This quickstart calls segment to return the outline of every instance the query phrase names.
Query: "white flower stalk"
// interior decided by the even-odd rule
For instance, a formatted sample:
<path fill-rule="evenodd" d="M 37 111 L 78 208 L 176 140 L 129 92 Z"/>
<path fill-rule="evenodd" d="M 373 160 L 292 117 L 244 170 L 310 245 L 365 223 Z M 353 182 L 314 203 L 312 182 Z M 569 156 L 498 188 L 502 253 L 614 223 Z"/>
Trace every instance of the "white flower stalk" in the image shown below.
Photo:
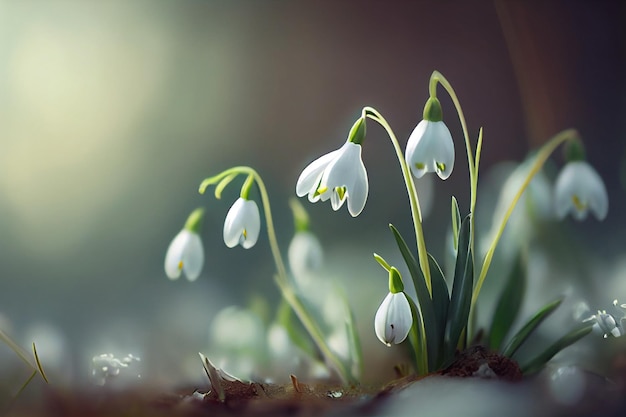
<path fill-rule="evenodd" d="M 403 290 L 403 285 L 399 271 L 395 267 L 391 267 L 389 274 L 390 275 L 389 282 L 390 291 L 381 304 L 375 316 L 374 326 L 376 335 L 381 342 L 388 346 L 401 343 L 406 339 L 413 323 L 411 308 L 407 297 Z"/>
<path fill-rule="evenodd" d="M 592 166 L 583 160 L 568 162 L 558 175 L 555 186 L 555 208 L 557 217 L 562 220 L 569 212 L 577 220 L 581 221 L 587 217 L 588 211 L 591 211 L 598 220 L 602 220 L 607 216 L 608 210 L 608 194 L 606 188 L 602 179 Z"/>
<path fill-rule="evenodd" d="M 424 119 L 415 128 L 409 137 L 405 153 L 405 158 L 413 174 L 416 178 L 420 178 L 425 174 L 435 172 L 443 180 L 447 179 L 451 174 L 453 169 L 455 158 L 455 154 L 454 145 L 450 131 L 442 120 L 441 109 L 439 102 L 436 98 L 432 97 L 427 101 L 424 111 Z"/>
<path fill-rule="evenodd" d="M 240 196 L 231 207 L 227 214 L 224 225 L 223 236 L 225 244 L 230 248 L 240 245 L 246 249 L 253 247 L 257 242 L 260 231 L 260 215 L 258 207 L 255 201 L 245 199 Z"/>
<path fill-rule="evenodd" d="M 204 263 L 204 251 L 201 239 L 198 233 L 203 213 L 203 209 L 196 209 L 189 217 L 184 227 L 175 237 L 170 244 L 166 253 L 164 268 L 167 276 L 172 280 L 178 279 L 183 272 L 189 281 L 195 281 L 200 274 Z"/>
<path fill-rule="evenodd" d="M 347 201 L 348 211 L 354 217 L 358 216 L 364 208 L 367 199 L 369 187 L 367 173 L 361 157 L 362 148 L 360 144 L 364 137 L 365 123 L 361 117 L 352 128 L 348 139 L 342 147 L 321 157 L 314 161 L 305 168 L 299 177 L 296 186 L 296 194 L 300 197 L 307 195 L 310 202 L 325 201 L 330 199 L 332 208 L 336 211 Z"/>

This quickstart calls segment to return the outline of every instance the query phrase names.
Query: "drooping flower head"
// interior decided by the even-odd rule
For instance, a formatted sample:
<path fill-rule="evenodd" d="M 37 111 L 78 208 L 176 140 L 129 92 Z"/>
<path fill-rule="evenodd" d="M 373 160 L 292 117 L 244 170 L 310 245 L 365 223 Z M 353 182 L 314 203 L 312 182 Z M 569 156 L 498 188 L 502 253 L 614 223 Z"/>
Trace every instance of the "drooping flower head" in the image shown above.
<path fill-rule="evenodd" d="M 253 247 L 256 243 L 258 239 L 260 231 L 260 215 L 258 207 L 255 201 L 240 197 L 235 202 L 228 211 L 224 224 L 223 236 L 225 244 L 230 248 L 240 245 L 246 249 Z"/>
<path fill-rule="evenodd" d="M 389 271 L 389 292 L 381 304 L 375 316 L 375 332 L 380 341 L 388 346 L 393 343 L 398 344 L 405 340 L 411 328 L 413 322 L 410 304 L 406 295 L 403 291 L 403 285 L 400 273 L 395 267 L 391 267 Z"/>
<path fill-rule="evenodd" d="M 451 174 L 454 166 L 455 154 L 454 146 L 451 134 L 449 130 L 442 119 L 442 111 L 440 103 L 436 97 L 430 97 L 425 106 L 423 114 L 423 120 L 419 122 L 409 137 L 405 153 L 405 158 L 413 174 L 416 178 L 420 178 L 425 174 L 431 172 L 436 172 L 439 177 L 444 180 L 448 178 Z"/>
<path fill-rule="evenodd" d="M 614 337 L 619 337 L 625 334 L 625 330 L 623 325 L 623 321 L 626 320 L 624 312 L 626 309 L 626 304 L 619 304 L 617 300 L 613 300 L 613 307 L 615 313 L 609 313 L 605 310 L 598 310 L 597 314 L 595 314 L 583 320 L 583 322 L 592 322 L 594 332 L 602 335 L 605 339 L 610 335 Z"/>
<path fill-rule="evenodd" d="M 171 242 L 166 253 L 164 268 L 168 277 L 173 280 L 178 279 L 183 271 L 189 281 L 194 281 L 200 275 L 204 261 L 204 249 L 200 237 L 198 233 L 201 226 L 204 209 L 196 209 L 189 216 L 184 227 Z"/>
<path fill-rule="evenodd" d="M 575 160 L 567 163 L 558 175 L 555 185 L 555 207 L 557 218 L 562 219 L 569 213 L 577 220 L 583 220 L 587 217 L 588 211 L 592 212 L 598 220 L 602 220 L 607 216 L 608 210 L 608 194 L 606 188 L 602 179 L 592 166 L 583 160 Z"/>
<path fill-rule="evenodd" d="M 310 202 L 325 201 L 330 199 L 332 208 L 336 211 L 347 201 L 348 211 L 354 217 L 358 216 L 364 208 L 369 189 L 367 173 L 361 157 L 361 144 L 365 136 L 365 118 L 361 117 L 356 121 L 351 130 L 348 139 L 342 147 L 321 157 L 314 161 L 305 168 L 299 177 L 296 186 L 296 194 L 300 197 L 307 195 Z"/>

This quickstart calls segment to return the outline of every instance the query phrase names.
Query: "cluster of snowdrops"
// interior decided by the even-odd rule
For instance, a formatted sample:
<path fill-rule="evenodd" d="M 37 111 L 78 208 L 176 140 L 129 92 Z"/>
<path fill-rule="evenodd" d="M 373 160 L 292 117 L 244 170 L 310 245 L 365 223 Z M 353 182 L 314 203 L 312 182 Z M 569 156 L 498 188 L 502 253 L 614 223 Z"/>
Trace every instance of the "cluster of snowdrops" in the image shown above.
<path fill-rule="evenodd" d="M 409 137 L 404 152 L 386 119 L 373 107 L 365 107 L 349 131 L 346 142 L 338 149 L 324 155 L 309 164 L 297 179 L 295 190 L 298 197 L 306 196 L 311 203 L 328 201 L 336 212 L 346 203 L 348 212 L 355 218 L 364 209 L 368 196 L 368 174 L 361 157 L 364 142 L 372 124 L 379 124 L 387 134 L 396 153 L 405 185 L 411 212 L 416 252 L 393 224 L 390 228 L 413 282 L 415 297 L 407 294 L 400 269 L 374 253 L 374 258 L 388 274 L 388 292 L 375 313 L 374 330 L 379 340 L 388 346 L 409 340 L 412 347 L 415 372 L 422 375 L 441 369 L 476 337 L 472 316 L 495 251 L 510 216 L 531 181 L 556 149 L 564 146 L 566 159 L 553 188 L 554 214 L 561 219 L 570 214 L 577 220 L 584 220 L 589 212 L 602 221 L 608 213 L 608 195 L 601 177 L 585 159 L 584 145 L 574 129 L 563 131 L 544 144 L 534 155 L 528 166 L 524 180 L 509 204 L 486 253 L 478 259 L 474 246 L 474 216 L 480 159 L 483 136 L 480 129 L 474 149 L 459 101 L 452 87 L 442 74 L 434 71 L 429 82 L 429 96 L 424 108 L 423 117 Z M 337 321 L 344 338 L 341 349 L 337 348 L 316 302 L 307 298 L 306 284 L 296 278 L 309 266 L 320 262 L 321 244 L 310 231 L 307 213 L 298 202 L 292 202 L 296 232 L 289 248 L 289 274 L 276 238 L 268 193 L 260 175 L 252 167 L 236 166 L 204 180 L 199 187 L 200 194 L 213 185 L 216 198 L 237 178 L 244 178 L 239 197 L 226 214 L 223 231 L 224 242 L 230 248 L 240 245 L 246 249 L 254 246 L 260 235 L 262 220 L 257 201 L 251 197 L 251 190 L 256 186 L 264 214 L 267 233 L 276 269 L 275 281 L 281 293 L 283 302 L 278 315 L 284 334 L 300 347 L 314 355 L 321 356 L 324 364 L 345 382 L 358 382 L 363 361 L 359 339 L 350 308 L 344 310 L 345 318 Z M 444 121 L 440 102 L 437 97 L 437 86 L 442 86 L 453 101 L 463 132 L 468 162 L 470 191 L 469 212 L 463 215 L 455 198 L 451 198 L 451 231 L 456 258 L 452 277 L 446 277 L 435 258 L 427 250 L 422 225 L 422 215 L 415 179 L 434 173 L 443 181 L 451 175 L 455 164 L 455 150 L 452 136 Z M 522 257 L 507 279 L 494 312 L 487 339 L 491 348 L 514 360 L 518 349 L 544 320 L 558 307 L 562 300 L 551 301 L 529 318 L 516 334 L 508 334 L 518 314 L 523 292 L 517 291 L 524 272 Z M 203 210 L 197 209 L 191 213 L 184 227 L 169 245 L 165 260 L 165 272 L 170 279 L 177 279 L 183 274 L 193 282 L 200 274 L 205 260 L 200 234 Z M 520 365 L 523 372 L 530 373 L 538 370 L 557 353 L 595 329 L 605 336 L 621 337 L 624 306 L 614 302 L 614 314 L 601 311 L 576 324 L 543 351 Z M 345 304 L 345 298 L 335 297 L 333 302 Z"/>

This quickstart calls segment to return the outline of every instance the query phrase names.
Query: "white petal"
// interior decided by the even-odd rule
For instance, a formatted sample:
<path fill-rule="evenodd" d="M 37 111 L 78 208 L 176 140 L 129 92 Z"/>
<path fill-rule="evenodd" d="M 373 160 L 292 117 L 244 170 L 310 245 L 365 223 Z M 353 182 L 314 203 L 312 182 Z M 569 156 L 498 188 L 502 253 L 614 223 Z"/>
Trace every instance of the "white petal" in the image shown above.
<path fill-rule="evenodd" d="M 246 200 L 240 197 L 234 203 L 227 214 L 224 225 L 223 236 L 226 246 L 232 248 L 239 244 L 246 249 L 251 248 L 255 244 L 258 239 L 260 228 L 260 216 L 258 207 L 253 200 Z"/>
<path fill-rule="evenodd" d="M 412 325 L 412 318 L 410 306 L 405 294 L 402 292 L 394 294 L 390 293 L 385 297 L 378 310 L 375 317 L 375 331 L 378 338 L 385 344 L 389 346 L 393 343 L 398 344 L 405 340 L 409 332 Z"/>
<path fill-rule="evenodd" d="M 368 192 L 367 173 L 361 158 L 362 146 L 348 141 L 340 149 L 336 160 L 329 164 L 322 177 L 320 186 L 329 190 L 331 194 L 321 196 L 322 202 L 330 196 L 332 208 L 337 211 L 347 199 L 350 213 L 354 217 L 360 213 L 364 207 Z M 345 187 L 345 193 L 341 199 L 337 192 L 337 188 Z M 355 202 L 351 202 L 352 194 L 356 194 Z"/>
<path fill-rule="evenodd" d="M 598 220 L 603 220 L 606 216 L 608 212 L 608 196 L 606 188 L 601 178 L 592 166 L 583 161 L 575 161 L 567 164 L 562 170 L 557 178 L 555 186 L 555 208 L 557 217 L 562 220 L 570 211 L 576 220 L 582 220 L 586 218 L 588 209 L 592 211 Z M 581 202 L 582 207 L 577 207 L 574 203 L 574 198 Z"/>
<path fill-rule="evenodd" d="M 413 174 L 417 178 L 421 178 L 426 172 L 436 172 L 441 179 L 447 179 L 452 172 L 455 158 L 454 144 L 449 130 L 443 121 L 433 122 L 422 120 L 416 127 L 411 134 L 408 140 L 405 155 L 406 160 Z M 443 165 L 443 169 L 440 169 L 439 165 Z"/>
<path fill-rule="evenodd" d="M 173 280 L 179 278 L 183 270 L 190 281 L 195 280 L 201 272 L 204 261 L 204 251 L 201 240 L 198 234 L 185 229 L 182 229 L 173 240 L 168 248 L 165 259 L 165 271 L 168 277 Z"/>
<path fill-rule="evenodd" d="M 190 231 L 190 238 L 186 249 L 183 256 L 183 270 L 186 276 L 189 281 L 195 281 L 201 273 L 204 261 L 204 249 L 199 235 Z"/>
<path fill-rule="evenodd" d="M 313 198 L 312 196 L 316 191 L 323 173 L 328 164 L 334 160 L 339 150 L 335 150 L 318 158 L 307 166 L 300 175 L 297 181 L 296 188 L 296 192 L 297 196 L 301 197 L 309 193 L 309 199 Z"/>

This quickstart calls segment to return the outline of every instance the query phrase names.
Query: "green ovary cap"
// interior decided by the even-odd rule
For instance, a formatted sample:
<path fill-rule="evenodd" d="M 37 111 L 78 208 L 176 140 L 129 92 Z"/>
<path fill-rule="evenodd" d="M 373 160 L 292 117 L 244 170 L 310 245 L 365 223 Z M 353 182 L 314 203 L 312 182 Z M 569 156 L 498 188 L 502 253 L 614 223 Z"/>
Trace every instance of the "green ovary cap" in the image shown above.
<path fill-rule="evenodd" d="M 195 233 L 199 233 L 202 223 L 204 212 L 204 208 L 197 208 L 190 214 L 185 224 L 184 229 Z"/>
<path fill-rule="evenodd" d="M 423 115 L 423 119 L 429 121 L 433 122 L 437 122 L 442 121 L 442 110 L 441 105 L 439 101 L 436 97 L 430 97 L 427 101 L 424 108 Z"/>
<path fill-rule="evenodd" d="M 354 124 L 350 130 L 348 140 L 353 143 L 361 145 L 365 138 L 366 130 L 366 122 L 364 117 L 360 117 Z"/>
<path fill-rule="evenodd" d="M 389 271 L 389 291 L 392 293 L 396 293 L 403 292 L 404 287 L 401 275 L 399 271 L 395 267 L 391 267 Z"/>
<path fill-rule="evenodd" d="M 582 161 L 586 161 L 586 156 L 584 146 L 580 139 L 576 138 L 576 139 L 568 141 L 565 145 L 564 150 L 564 155 L 566 162 Z"/>

